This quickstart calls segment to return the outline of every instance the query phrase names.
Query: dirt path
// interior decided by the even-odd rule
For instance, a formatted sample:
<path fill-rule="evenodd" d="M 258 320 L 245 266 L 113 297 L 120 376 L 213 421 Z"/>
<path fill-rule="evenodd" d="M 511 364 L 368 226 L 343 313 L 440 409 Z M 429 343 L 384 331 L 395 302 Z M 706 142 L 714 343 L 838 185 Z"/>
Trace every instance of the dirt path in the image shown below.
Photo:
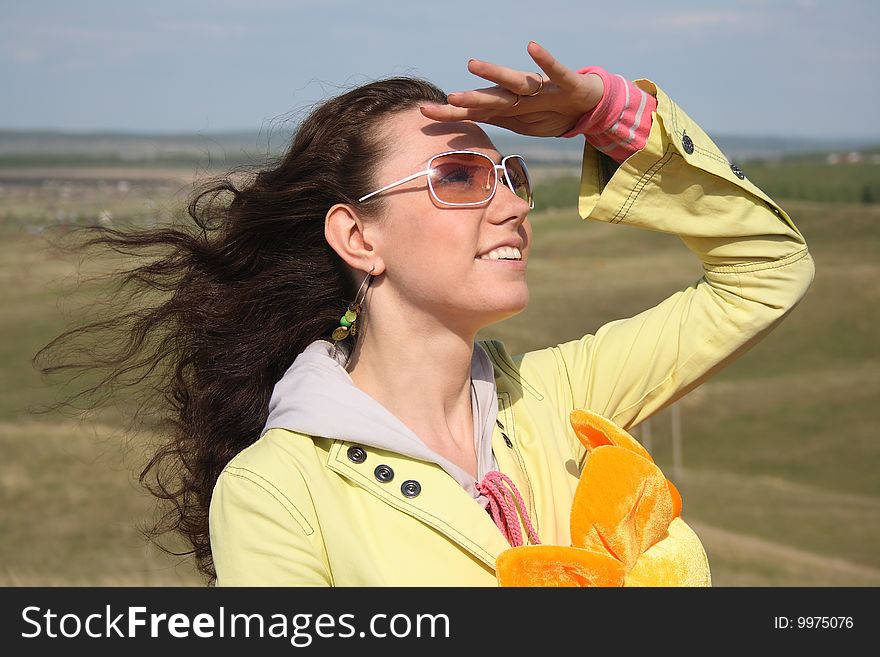
<path fill-rule="evenodd" d="M 688 521 L 691 526 L 701 539 L 708 552 L 723 555 L 725 559 L 735 555 L 736 560 L 772 564 L 781 570 L 788 571 L 822 573 L 822 581 L 849 582 L 841 585 L 862 586 L 880 586 L 880 570 L 840 558 L 830 557 L 751 536 L 715 527 L 694 521 Z"/>

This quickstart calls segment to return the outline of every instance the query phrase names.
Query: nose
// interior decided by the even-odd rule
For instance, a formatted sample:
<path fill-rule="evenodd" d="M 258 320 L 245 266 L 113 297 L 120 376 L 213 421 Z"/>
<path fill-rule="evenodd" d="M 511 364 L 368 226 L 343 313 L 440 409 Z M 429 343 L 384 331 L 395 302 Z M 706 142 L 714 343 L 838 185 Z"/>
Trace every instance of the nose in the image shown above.
<path fill-rule="evenodd" d="M 498 206 L 499 214 L 503 220 L 507 220 L 516 217 L 521 224 L 524 221 L 531 209 L 528 201 L 522 198 L 512 191 L 504 174 L 499 171 L 499 179 L 497 185 L 495 194 L 491 204 L 493 206 Z"/>

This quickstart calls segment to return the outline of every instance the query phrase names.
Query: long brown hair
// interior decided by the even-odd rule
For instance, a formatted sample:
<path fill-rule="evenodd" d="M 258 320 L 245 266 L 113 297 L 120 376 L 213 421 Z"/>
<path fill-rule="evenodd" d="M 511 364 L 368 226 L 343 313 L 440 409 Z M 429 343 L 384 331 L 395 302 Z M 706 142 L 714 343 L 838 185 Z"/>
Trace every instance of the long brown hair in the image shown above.
<path fill-rule="evenodd" d="M 31 362 L 45 375 L 65 370 L 107 370 L 107 374 L 96 384 L 55 407 L 117 387 L 142 384 L 147 374 L 153 391 L 147 415 L 157 418 L 163 440 L 140 474 L 140 482 L 157 498 L 162 514 L 145 532 L 153 541 L 171 530 L 185 537 L 188 549 L 176 554 L 193 554 L 199 570 L 212 582 L 215 577 L 208 530 L 208 514 L 212 491 L 219 474 L 232 457 L 258 439 L 267 417 L 269 400 L 275 383 L 310 341 L 328 338 L 357 290 L 352 273 L 324 238 L 324 217 L 334 203 L 351 203 L 374 188 L 373 171 L 384 150 L 376 137 L 379 124 L 387 116 L 426 101 L 446 103 L 445 93 L 426 80 L 398 76 L 366 84 L 323 102 L 301 122 L 285 154 L 252 172 L 246 182 L 235 183 L 232 173 L 210 180 L 192 191 L 185 224 L 142 229 L 83 226 L 76 229 L 85 235 L 76 248 L 103 246 L 133 259 L 136 265 L 117 274 L 118 289 L 127 291 L 133 306 L 63 333 L 36 352 Z M 163 299 L 154 305 L 142 302 L 157 292 Z M 381 198 L 360 205 L 375 211 Z M 132 372 L 146 373 L 126 382 Z"/>

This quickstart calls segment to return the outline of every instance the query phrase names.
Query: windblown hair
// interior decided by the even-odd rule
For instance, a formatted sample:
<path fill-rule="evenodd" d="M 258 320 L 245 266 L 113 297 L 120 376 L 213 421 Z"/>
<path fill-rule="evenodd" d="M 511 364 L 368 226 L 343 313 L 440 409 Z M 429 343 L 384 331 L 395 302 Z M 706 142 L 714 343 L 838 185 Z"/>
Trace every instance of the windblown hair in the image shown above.
<path fill-rule="evenodd" d="M 284 154 L 254 172 L 245 183 L 235 183 L 232 172 L 196 187 L 190 197 L 185 224 L 141 229 L 123 229 L 100 226 L 78 227 L 86 236 L 77 249 L 101 245 L 129 258 L 134 265 L 113 275 L 133 307 L 115 310 L 109 317 L 65 331 L 35 353 L 32 362 L 44 375 L 70 369 L 107 371 L 97 384 L 73 397 L 105 392 L 111 387 L 141 386 L 148 373 L 153 387 L 149 411 L 161 427 L 161 443 L 140 474 L 140 481 L 156 498 L 161 512 L 145 533 L 154 542 L 169 531 L 183 535 L 187 548 L 175 554 L 193 554 L 198 568 L 211 582 L 216 578 L 209 539 L 208 514 L 214 483 L 230 459 L 260 437 L 274 385 L 310 341 L 329 337 L 357 290 L 353 272 L 324 239 L 324 221 L 327 210 L 336 203 L 357 204 L 357 199 L 375 188 L 374 170 L 384 151 L 377 137 L 382 119 L 426 101 L 445 103 L 445 94 L 430 82 L 410 77 L 396 77 L 369 83 L 332 98 L 313 109 L 298 128 Z M 383 200 L 376 198 L 358 206 L 373 215 Z M 162 299 L 155 304 L 143 303 L 158 292 Z M 132 381 L 124 381 L 133 371 L 146 373 Z"/>

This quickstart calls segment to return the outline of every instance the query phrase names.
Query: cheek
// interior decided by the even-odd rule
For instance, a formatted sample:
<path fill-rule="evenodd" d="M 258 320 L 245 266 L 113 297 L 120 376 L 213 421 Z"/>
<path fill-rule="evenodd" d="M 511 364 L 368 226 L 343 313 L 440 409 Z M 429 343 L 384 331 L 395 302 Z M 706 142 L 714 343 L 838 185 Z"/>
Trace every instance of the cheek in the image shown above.
<path fill-rule="evenodd" d="M 420 296 L 436 296 L 457 283 L 465 283 L 463 278 L 468 276 L 474 264 L 474 255 L 478 247 L 476 232 L 470 229 L 465 217 L 432 207 L 422 213 L 412 212 L 399 216 L 392 239 L 393 243 L 390 257 L 386 259 L 389 267 L 398 270 L 401 284 Z"/>
<path fill-rule="evenodd" d="M 416 259 L 423 265 L 434 266 L 449 262 L 454 263 L 472 259 L 476 249 L 477 231 L 471 226 L 478 226 L 478 220 L 473 220 L 466 212 L 440 209 L 429 203 L 413 203 L 394 217 L 393 244 L 391 245 L 397 257 L 409 261 Z"/>
<path fill-rule="evenodd" d="M 437 224 L 432 225 L 428 222 L 413 237 L 409 243 L 413 247 L 403 254 L 409 265 L 409 269 L 423 269 L 430 275 L 445 279 L 456 277 L 460 278 L 467 275 L 465 268 L 471 266 L 473 262 L 474 248 L 466 236 L 452 232 Z"/>

